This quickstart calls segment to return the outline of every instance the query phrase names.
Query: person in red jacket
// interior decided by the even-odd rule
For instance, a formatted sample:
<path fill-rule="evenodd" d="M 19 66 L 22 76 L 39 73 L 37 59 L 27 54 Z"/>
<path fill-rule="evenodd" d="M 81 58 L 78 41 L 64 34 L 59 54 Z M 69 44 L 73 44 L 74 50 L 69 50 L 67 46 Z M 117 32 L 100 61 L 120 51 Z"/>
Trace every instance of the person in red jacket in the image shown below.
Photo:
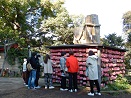
<path fill-rule="evenodd" d="M 74 53 L 75 52 L 71 51 L 69 52 L 69 56 L 66 61 L 66 65 L 68 69 L 69 77 L 69 91 L 72 92 L 73 92 L 74 89 L 74 92 L 77 92 L 78 88 L 77 83 L 77 73 L 79 68 L 78 61 L 76 57 L 74 57 Z"/>

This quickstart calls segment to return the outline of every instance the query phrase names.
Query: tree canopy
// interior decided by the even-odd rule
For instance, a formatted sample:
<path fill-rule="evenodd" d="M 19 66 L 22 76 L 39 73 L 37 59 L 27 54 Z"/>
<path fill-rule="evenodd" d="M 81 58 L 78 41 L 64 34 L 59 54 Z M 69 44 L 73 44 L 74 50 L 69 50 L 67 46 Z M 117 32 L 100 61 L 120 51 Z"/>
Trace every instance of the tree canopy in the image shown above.
<path fill-rule="evenodd" d="M 20 47 L 27 47 L 28 43 L 29 44 L 33 47 L 39 47 L 42 45 L 49 45 L 68 44 L 74 44 L 72 43 L 73 39 L 73 34 L 72 30 L 74 25 L 72 26 L 71 27 L 72 22 L 74 24 L 72 21 L 72 19 L 69 15 L 66 9 L 61 5 L 65 4 L 59 0 L 54 2 L 55 1 L 45 0 L 1 0 L 0 3 L 0 41 L 3 42 L 5 41 L 3 40 L 14 41 L 18 43 Z"/>
<path fill-rule="evenodd" d="M 126 41 L 125 46 L 128 50 L 125 57 L 125 63 L 127 66 L 125 67 L 130 68 L 131 68 L 129 60 L 130 62 L 131 58 L 131 11 L 127 11 L 129 12 L 124 13 L 122 18 L 123 20 L 123 30 L 124 32 L 126 37 Z"/>
<path fill-rule="evenodd" d="M 121 36 L 117 36 L 116 33 L 111 33 L 113 34 L 110 34 L 106 36 L 104 36 L 106 37 L 102 39 L 103 45 L 108 46 L 119 48 L 122 48 L 124 45 L 124 41 Z"/>

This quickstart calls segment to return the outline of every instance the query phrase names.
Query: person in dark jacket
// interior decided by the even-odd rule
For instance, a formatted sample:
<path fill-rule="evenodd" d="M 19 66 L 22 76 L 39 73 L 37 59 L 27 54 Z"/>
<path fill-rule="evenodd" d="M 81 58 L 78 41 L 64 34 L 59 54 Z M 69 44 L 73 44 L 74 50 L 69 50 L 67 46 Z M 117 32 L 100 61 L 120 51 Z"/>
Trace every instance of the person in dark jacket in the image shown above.
<path fill-rule="evenodd" d="M 40 88 L 39 84 L 38 83 L 40 76 L 40 70 L 41 64 L 40 66 L 39 60 L 41 56 L 39 55 L 37 55 L 36 57 L 36 61 L 37 65 L 36 63 L 37 68 L 36 75 L 35 85 L 36 87 L 34 88 Z"/>
<path fill-rule="evenodd" d="M 32 89 L 30 88 L 35 89 L 35 84 L 36 76 L 37 64 L 36 57 L 37 53 L 33 52 L 35 53 L 32 53 L 32 55 L 30 59 L 30 60 L 29 64 L 30 63 L 32 67 L 33 68 L 30 72 L 28 83 L 28 89 Z"/>

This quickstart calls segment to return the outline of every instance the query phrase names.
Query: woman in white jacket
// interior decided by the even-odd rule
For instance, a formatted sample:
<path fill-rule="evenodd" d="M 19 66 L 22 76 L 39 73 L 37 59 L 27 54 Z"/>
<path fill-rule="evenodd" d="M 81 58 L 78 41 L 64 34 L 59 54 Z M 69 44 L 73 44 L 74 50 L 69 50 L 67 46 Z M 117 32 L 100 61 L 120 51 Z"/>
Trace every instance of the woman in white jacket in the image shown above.
<path fill-rule="evenodd" d="M 101 95 L 100 90 L 100 86 L 98 82 L 98 70 L 97 61 L 97 57 L 91 49 L 89 52 L 89 53 L 88 57 L 86 61 L 86 65 L 88 68 L 88 75 L 90 86 L 90 93 L 87 93 L 89 94 L 87 95 L 94 96 L 94 92 L 93 87 L 94 89 L 94 82 L 97 88 L 97 90 L 96 94 Z"/>
<path fill-rule="evenodd" d="M 54 87 L 52 81 L 52 79 L 53 67 L 52 68 L 53 64 L 56 64 L 52 62 L 54 61 L 51 60 L 49 55 L 47 53 L 44 60 L 44 61 L 42 65 L 44 68 L 44 72 L 45 84 L 45 88 L 46 90 L 49 85 L 49 89 L 53 89 Z"/>
<path fill-rule="evenodd" d="M 27 64 L 27 58 L 25 56 L 23 64 L 23 71 L 22 75 L 24 82 L 25 86 L 28 86 L 28 79 L 27 70 L 27 66 L 26 68 Z"/>

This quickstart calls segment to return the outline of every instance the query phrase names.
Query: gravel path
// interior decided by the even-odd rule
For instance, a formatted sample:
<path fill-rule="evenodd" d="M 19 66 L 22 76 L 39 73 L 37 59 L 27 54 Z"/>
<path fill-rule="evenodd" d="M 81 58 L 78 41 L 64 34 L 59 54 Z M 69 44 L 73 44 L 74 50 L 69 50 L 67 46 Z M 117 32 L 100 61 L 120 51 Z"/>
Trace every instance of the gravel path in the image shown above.
<path fill-rule="evenodd" d="M 22 78 L 0 78 L 0 98 L 91 98 L 93 97 L 92 96 L 88 96 L 87 94 L 87 90 L 85 89 L 79 89 L 77 93 L 73 92 L 74 93 L 71 93 L 67 91 L 61 91 L 59 90 L 59 86 L 55 86 L 55 88 L 53 89 L 49 89 L 45 90 L 44 88 L 43 79 L 39 79 L 41 80 L 39 81 L 41 86 L 43 86 L 39 89 L 35 90 L 28 89 L 23 85 L 23 81 Z M 106 93 L 102 93 L 102 95 L 101 96 L 95 95 L 93 98 L 127 98 L 131 98 L 131 94 L 121 94 L 116 96 L 112 96 L 111 94 Z"/>

